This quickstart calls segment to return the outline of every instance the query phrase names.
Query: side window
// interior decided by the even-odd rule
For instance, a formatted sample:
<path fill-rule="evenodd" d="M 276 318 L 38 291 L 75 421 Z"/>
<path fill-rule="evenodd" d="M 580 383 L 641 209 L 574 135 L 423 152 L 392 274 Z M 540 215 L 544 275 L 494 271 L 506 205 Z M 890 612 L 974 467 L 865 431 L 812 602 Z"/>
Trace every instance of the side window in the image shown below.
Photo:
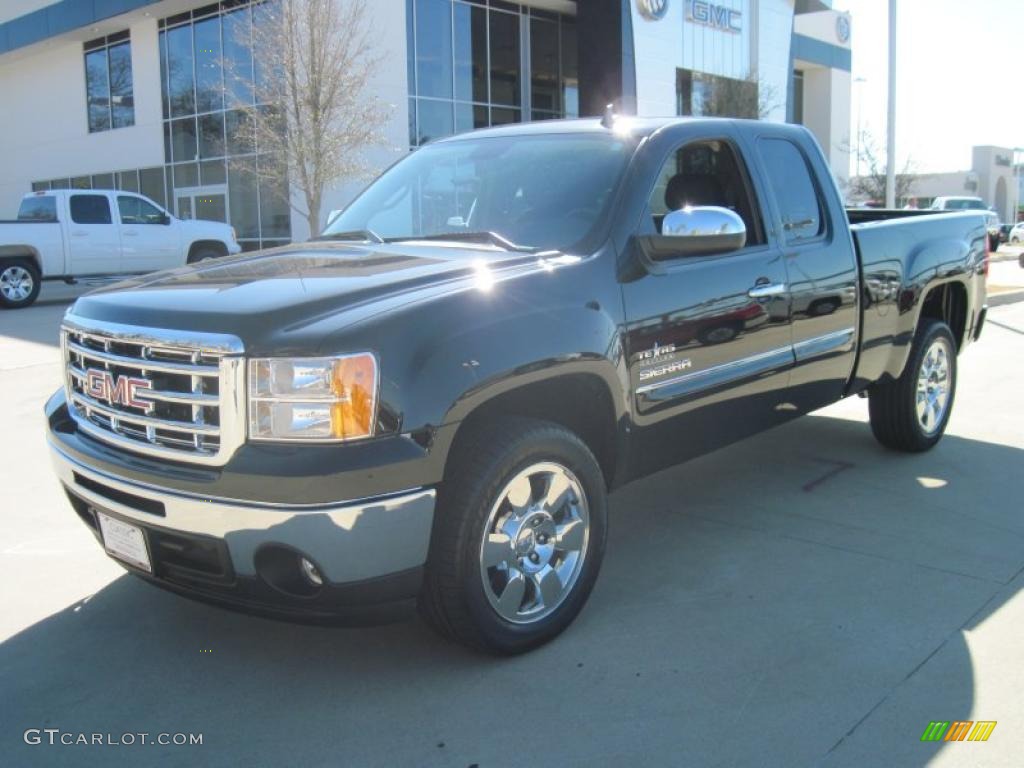
<path fill-rule="evenodd" d="M 70 212 L 72 221 L 77 224 L 112 224 L 111 214 L 108 199 L 105 195 L 85 194 L 79 194 L 70 196 Z"/>
<path fill-rule="evenodd" d="M 783 139 L 764 138 L 758 141 L 759 152 L 767 173 L 768 182 L 780 208 L 784 231 L 784 239 L 787 244 L 794 244 L 816 238 L 825 232 L 821 202 L 806 159 L 800 150 L 791 141 Z"/>
<path fill-rule="evenodd" d="M 56 199 L 53 195 L 26 197 L 21 202 L 17 218 L 20 221 L 57 222 Z"/>
<path fill-rule="evenodd" d="M 747 232 L 747 245 L 763 245 L 764 240 L 760 214 L 752 192 L 749 177 L 739 155 L 728 141 L 720 140 L 690 142 L 672 153 L 660 171 L 649 200 L 648 209 L 658 233 L 666 213 L 690 206 L 718 206 L 731 209 L 743 219 Z"/>
<path fill-rule="evenodd" d="M 140 216 L 139 209 L 139 199 L 131 196 L 118 196 L 117 200 L 122 224 L 139 224 L 143 223 Z"/>
<path fill-rule="evenodd" d="M 141 198 L 127 195 L 120 195 L 117 200 L 122 224 L 163 224 L 164 218 L 163 212 L 151 203 Z"/>
<path fill-rule="evenodd" d="M 149 224 L 164 224 L 164 212 L 148 201 L 140 198 L 136 198 L 139 209 L 139 215 L 142 223 Z"/>

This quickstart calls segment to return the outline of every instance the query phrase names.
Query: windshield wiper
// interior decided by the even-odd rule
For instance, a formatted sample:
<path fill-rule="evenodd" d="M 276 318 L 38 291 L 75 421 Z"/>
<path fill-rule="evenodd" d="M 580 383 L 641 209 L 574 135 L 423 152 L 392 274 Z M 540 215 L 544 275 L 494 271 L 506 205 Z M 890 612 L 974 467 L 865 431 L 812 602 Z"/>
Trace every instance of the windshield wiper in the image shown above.
<path fill-rule="evenodd" d="M 478 231 L 476 232 L 455 232 L 395 238 L 389 238 L 387 242 L 420 241 L 447 241 L 491 244 L 505 250 L 529 253 L 536 252 L 536 248 L 515 244 L 498 233 L 491 231 Z"/>
<path fill-rule="evenodd" d="M 313 241 L 339 241 L 344 240 L 361 241 L 365 241 L 377 244 L 384 244 L 385 240 L 375 232 L 369 229 L 361 229 L 331 233 L 327 233 L 311 239 Z"/>

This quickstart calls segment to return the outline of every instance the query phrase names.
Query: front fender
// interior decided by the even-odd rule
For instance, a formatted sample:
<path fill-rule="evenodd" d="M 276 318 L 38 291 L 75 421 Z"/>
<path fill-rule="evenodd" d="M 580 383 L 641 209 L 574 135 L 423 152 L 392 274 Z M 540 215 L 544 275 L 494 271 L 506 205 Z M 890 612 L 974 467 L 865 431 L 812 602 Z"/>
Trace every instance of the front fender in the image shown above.
<path fill-rule="evenodd" d="M 607 386 L 619 419 L 628 407 L 626 382 L 619 335 L 622 319 L 622 299 L 614 275 L 614 259 L 590 258 L 534 266 L 448 288 L 386 311 L 331 336 L 324 349 L 373 349 L 379 357 L 381 369 L 381 408 L 391 413 L 396 428 L 405 433 L 459 422 L 490 399 L 519 387 L 563 375 L 584 374 L 596 376 Z"/>

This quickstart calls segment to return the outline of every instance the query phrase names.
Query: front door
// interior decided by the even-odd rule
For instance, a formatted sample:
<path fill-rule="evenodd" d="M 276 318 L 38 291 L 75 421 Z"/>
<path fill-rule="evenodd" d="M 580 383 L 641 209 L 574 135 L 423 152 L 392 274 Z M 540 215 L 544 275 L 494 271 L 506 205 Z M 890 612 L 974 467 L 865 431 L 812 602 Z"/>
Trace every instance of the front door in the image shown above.
<path fill-rule="evenodd" d="M 720 206 L 732 209 L 745 221 L 748 244 L 737 252 L 715 255 L 680 255 L 649 262 L 643 274 L 623 284 L 627 325 L 626 346 L 636 428 L 633 473 L 639 476 L 741 438 L 787 419 L 791 409 L 786 396 L 793 359 L 786 266 L 779 248 L 769 244 L 764 221 L 740 155 L 730 138 L 689 142 L 673 150 L 661 170 L 638 234 L 658 237 L 663 214 L 689 206 Z"/>
<path fill-rule="evenodd" d="M 182 266 L 185 262 L 178 232 L 164 212 L 144 198 L 128 193 L 120 193 L 117 197 L 117 204 L 121 225 L 123 249 L 123 271 L 127 273 L 140 273 Z"/>
<path fill-rule="evenodd" d="M 216 186 L 181 188 L 175 191 L 176 208 L 178 218 L 227 222 L 227 189 L 225 185 L 214 185 Z"/>

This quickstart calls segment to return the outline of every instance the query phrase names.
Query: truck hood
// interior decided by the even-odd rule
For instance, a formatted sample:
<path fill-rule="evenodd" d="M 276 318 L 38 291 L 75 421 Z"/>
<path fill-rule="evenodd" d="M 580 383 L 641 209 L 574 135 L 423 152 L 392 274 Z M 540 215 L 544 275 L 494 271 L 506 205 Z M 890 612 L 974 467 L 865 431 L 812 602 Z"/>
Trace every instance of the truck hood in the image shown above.
<path fill-rule="evenodd" d="M 309 243 L 204 262 L 200 265 L 151 274 L 105 287 L 79 298 L 70 311 L 75 317 L 137 326 L 234 334 L 250 349 L 268 348 L 309 350 L 326 333 L 414 301 L 428 300 L 431 296 L 466 290 L 512 275 L 542 269 L 546 263 L 536 255 L 508 252 L 488 247 L 460 247 L 422 243 L 371 244 Z"/>

